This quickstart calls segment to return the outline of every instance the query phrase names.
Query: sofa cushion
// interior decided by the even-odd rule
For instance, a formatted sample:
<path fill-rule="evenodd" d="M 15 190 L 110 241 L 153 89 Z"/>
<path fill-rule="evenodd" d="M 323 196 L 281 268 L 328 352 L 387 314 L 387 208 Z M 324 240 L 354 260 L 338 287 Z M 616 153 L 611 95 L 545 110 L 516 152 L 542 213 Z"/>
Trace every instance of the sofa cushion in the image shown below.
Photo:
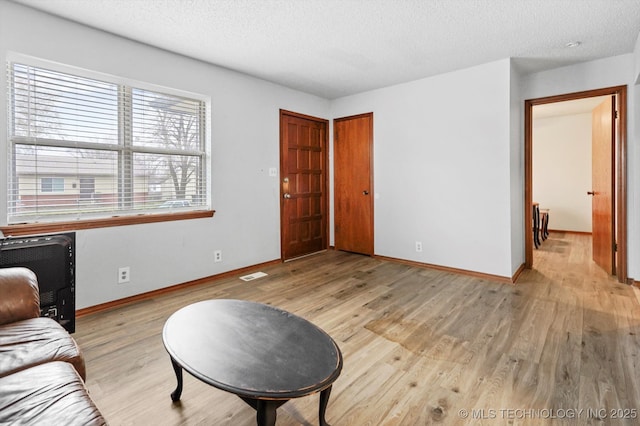
<path fill-rule="evenodd" d="M 21 267 L 14 267 L 10 268 L 0 268 L 0 304 L 0 324 L 4 324 L 26 319 L 31 318 L 35 318 L 40 315 L 39 296 L 39 289 L 36 276 L 31 270 Z"/>
<path fill-rule="evenodd" d="M 86 380 L 85 362 L 80 350 L 75 341 L 62 326 L 50 318 L 38 317 L 7 324 L 0 325 L 0 378 L 17 371 L 36 365 L 51 361 L 65 361 L 72 364 L 82 379 Z"/>
<path fill-rule="evenodd" d="M 91 399 L 83 382 L 71 364 L 64 362 L 56 361 L 35 366 L 4 377 L 0 378 L 0 424 L 39 425 L 105 425 L 106 423 L 95 404 Z"/>

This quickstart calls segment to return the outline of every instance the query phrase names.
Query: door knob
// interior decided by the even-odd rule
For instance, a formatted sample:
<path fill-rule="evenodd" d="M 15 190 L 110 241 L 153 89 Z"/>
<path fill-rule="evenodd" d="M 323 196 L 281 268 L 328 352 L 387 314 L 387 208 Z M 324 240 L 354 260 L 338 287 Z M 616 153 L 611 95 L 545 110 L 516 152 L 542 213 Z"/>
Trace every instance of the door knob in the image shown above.
<path fill-rule="evenodd" d="M 282 196 L 286 199 L 290 199 L 291 197 L 292 196 L 288 193 L 286 193 Z"/>
<path fill-rule="evenodd" d="M 363 195 L 369 195 L 369 192 L 366 190 L 364 190 L 363 193 Z"/>
<path fill-rule="evenodd" d="M 588 191 L 587 194 L 590 195 L 595 195 L 595 192 L 593 191 Z"/>

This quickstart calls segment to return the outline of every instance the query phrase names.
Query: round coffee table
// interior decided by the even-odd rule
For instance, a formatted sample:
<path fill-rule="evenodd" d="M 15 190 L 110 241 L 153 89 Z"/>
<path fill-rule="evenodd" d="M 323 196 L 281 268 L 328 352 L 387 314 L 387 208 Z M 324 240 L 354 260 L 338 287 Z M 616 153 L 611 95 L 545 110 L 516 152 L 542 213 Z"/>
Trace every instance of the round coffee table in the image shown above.
<path fill-rule="evenodd" d="M 319 423 L 326 426 L 325 413 L 333 383 L 338 377 L 342 368 L 342 355 L 334 340 L 325 332 L 305 319 L 268 305 L 248 301 L 225 299 L 216 299 L 198 302 L 180 309 L 170 316 L 164 325 L 163 334 L 164 345 L 170 356 L 177 380 L 177 386 L 171 397 L 174 402 L 180 399 L 183 384 L 182 369 L 204 382 L 217 388 L 237 395 L 257 411 L 257 425 L 274 425 L 276 420 L 276 409 L 288 400 L 320 392 Z"/>

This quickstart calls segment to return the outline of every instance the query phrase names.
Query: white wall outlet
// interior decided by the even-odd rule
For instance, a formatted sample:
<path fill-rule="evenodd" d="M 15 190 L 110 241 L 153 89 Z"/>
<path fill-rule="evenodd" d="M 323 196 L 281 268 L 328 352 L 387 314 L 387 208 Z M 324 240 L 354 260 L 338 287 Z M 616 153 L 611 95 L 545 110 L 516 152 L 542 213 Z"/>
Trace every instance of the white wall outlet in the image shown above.
<path fill-rule="evenodd" d="M 270 167 L 268 171 L 269 176 L 272 177 L 277 177 L 278 172 L 277 168 L 273 167 Z"/>
<path fill-rule="evenodd" d="M 214 262 L 221 262 L 222 260 L 222 250 L 215 250 L 214 253 Z"/>
<path fill-rule="evenodd" d="M 120 267 L 118 270 L 118 284 L 121 284 L 130 282 L 130 268 L 131 267 L 128 266 L 124 267 Z"/>
<path fill-rule="evenodd" d="M 422 242 L 416 241 L 415 244 L 415 248 L 416 252 L 420 252 L 424 251 L 422 249 Z"/>

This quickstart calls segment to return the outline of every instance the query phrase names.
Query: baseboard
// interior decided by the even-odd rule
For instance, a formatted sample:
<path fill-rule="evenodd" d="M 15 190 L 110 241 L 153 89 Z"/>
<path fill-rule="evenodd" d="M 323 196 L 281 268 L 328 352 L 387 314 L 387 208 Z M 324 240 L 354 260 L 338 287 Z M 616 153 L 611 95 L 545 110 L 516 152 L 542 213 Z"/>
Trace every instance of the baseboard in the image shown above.
<path fill-rule="evenodd" d="M 515 284 L 520 276 L 524 271 L 526 268 L 526 267 L 525 263 L 522 263 L 519 268 L 518 268 L 514 274 L 511 279 L 511 283 L 513 283 Z"/>
<path fill-rule="evenodd" d="M 483 273 L 479 272 L 431 264 L 408 260 L 384 256 L 379 255 L 375 255 L 373 257 L 383 260 L 401 263 L 413 266 L 437 270 L 462 275 L 470 276 L 476 278 L 484 279 L 490 281 L 495 281 L 503 283 L 514 284 L 526 265 L 522 264 L 513 277 L 509 277 Z"/>
<path fill-rule="evenodd" d="M 270 261 L 237 269 L 187 282 L 143 293 L 77 310 L 76 317 L 80 317 L 91 314 L 111 309 L 135 302 L 152 298 L 161 295 L 181 290 L 190 287 L 200 285 L 221 279 L 236 275 L 241 275 L 249 271 L 282 263 L 280 259 Z M 405 264 L 413 266 L 431 269 L 493 281 L 511 284 L 515 284 L 517 280 L 526 267 L 523 263 L 512 277 L 508 277 L 449 267 L 378 255 L 373 255 L 372 257 L 383 260 Z M 640 283 L 636 281 L 635 285 L 640 287 Z M 329 249 L 334 250 L 333 245 Z"/>
<path fill-rule="evenodd" d="M 241 275 L 247 272 L 260 268 L 282 263 L 280 259 L 274 260 L 254 265 L 233 270 L 187 282 L 155 290 L 112 301 L 97 305 L 81 309 L 76 310 L 76 317 L 92 314 L 139 301 L 152 298 L 160 295 L 173 292 L 194 286 L 200 285 L 221 279 L 236 275 Z"/>

